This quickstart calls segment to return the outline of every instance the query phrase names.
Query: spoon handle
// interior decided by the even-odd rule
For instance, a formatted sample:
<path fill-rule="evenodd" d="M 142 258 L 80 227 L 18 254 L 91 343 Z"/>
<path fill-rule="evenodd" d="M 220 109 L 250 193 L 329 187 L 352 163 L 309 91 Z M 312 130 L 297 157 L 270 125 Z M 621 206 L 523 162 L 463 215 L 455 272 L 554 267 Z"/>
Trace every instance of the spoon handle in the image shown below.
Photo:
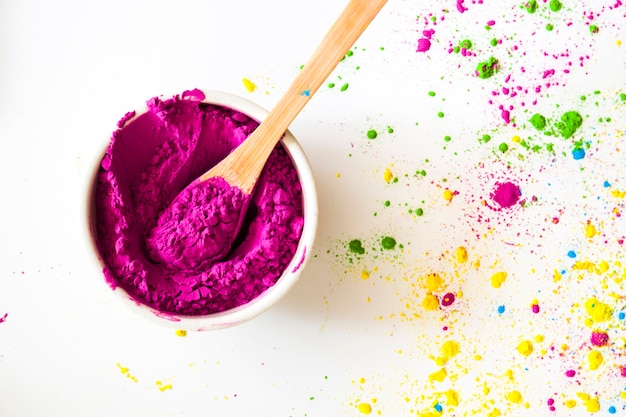
<path fill-rule="evenodd" d="M 202 180 L 221 175 L 228 183 L 239 186 L 245 193 L 250 193 L 269 155 L 291 123 L 349 50 L 387 1 L 388 0 L 351 0 L 327 33 L 311 57 L 273 109 L 255 131 L 240 146 L 218 165 L 222 167 L 220 172 L 209 171 L 200 178 Z"/>

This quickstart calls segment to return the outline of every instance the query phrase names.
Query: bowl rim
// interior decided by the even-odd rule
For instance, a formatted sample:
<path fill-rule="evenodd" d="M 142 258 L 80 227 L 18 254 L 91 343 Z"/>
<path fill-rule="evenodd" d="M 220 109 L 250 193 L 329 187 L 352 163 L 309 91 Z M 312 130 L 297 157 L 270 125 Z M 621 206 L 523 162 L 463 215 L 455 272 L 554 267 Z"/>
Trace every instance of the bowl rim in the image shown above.
<path fill-rule="evenodd" d="M 297 169 L 298 177 L 302 186 L 304 223 L 301 236 L 292 259 L 274 285 L 246 304 L 225 311 L 199 316 L 189 316 L 160 311 L 136 299 L 120 286 L 114 288 L 106 282 L 103 274 L 104 264 L 98 249 L 94 227 L 95 196 L 96 182 L 102 158 L 110 142 L 110 136 L 94 155 L 87 165 L 91 171 L 86 177 L 83 194 L 85 206 L 83 210 L 83 235 L 91 262 L 99 268 L 101 280 L 119 302 L 128 306 L 136 313 L 158 323 L 174 328 L 192 331 L 213 330 L 230 327 L 246 322 L 266 311 L 286 294 L 298 280 L 311 256 L 317 230 L 318 214 L 318 204 L 316 186 L 311 166 L 302 146 L 288 129 L 281 141 Z M 263 121 L 270 112 L 249 99 L 236 94 L 223 91 L 197 88 L 205 95 L 201 102 L 230 108 L 246 115 L 259 122 Z M 134 115 L 124 122 L 123 128 L 149 109 L 145 104 L 135 109 Z M 160 98 L 181 97 L 186 92 L 170 94 L 163 94 L 156 96 Z"/>

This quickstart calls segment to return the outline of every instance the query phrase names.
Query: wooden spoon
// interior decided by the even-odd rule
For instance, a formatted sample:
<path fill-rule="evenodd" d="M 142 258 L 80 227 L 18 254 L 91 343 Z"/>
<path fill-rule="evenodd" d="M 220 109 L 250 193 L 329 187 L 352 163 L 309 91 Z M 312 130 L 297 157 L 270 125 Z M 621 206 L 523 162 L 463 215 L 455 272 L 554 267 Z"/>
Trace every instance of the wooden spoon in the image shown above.
<path fill-rule="evenodd" d="M 242 223 L 252 192 L 269 156 L 291 123 L 342 59 L 368 25 L 388 0 L 351 0 L 325 36 L 311 57 L 274 108 L 248 138 L 224 159 L 193 182 L 188 187 L 194 187 L 217 180 L 216 186 L 221 189 L 231 187 L 229 195 L 235 200 L 232 206 L 228 207 L 229 215 L 227 221 L 219 222 L 230 226 L 221 229 L 207 230 L 213 226 L 207 225 L 192 230 L 178 227 L 183 216 L 178 213 L 168 213 L 168 207 L 159 220 L 159 226 L 153 230 L 148 240 L 148 250 L 151 257 L 186 268 L 219 259 L 228 253 Z M 194 197 L 188 195 L 183 205 L 193 213 Z M 210 250 L 190 250 L 180 246 L 190 245 L 190 241 L 195 246 L 207 246 Z M 170 207 L 188 190 L 184 189 L 174 201 Z M 213 197 L 220 193 L 213 193 Z"/>

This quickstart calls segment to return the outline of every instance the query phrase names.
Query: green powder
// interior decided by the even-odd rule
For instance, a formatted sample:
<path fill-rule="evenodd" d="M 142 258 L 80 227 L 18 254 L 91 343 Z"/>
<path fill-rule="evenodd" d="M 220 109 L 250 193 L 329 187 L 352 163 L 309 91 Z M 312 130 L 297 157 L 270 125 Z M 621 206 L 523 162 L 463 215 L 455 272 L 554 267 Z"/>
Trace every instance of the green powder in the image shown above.
<path fill-rule="evenodd" d="M 538 7 L 537 1 L 535 0 L 529 0 L 524 4 L 524 8 L 530 13 L 535 13 Z"/>
<path fill-rule="evenodd" d="M 387 200 L 384 202 L 384 206 L 386 207 L 389 207 L 391 203 L 389 200 Z"/>
<path fill-rule="evenodd" d="M 590 25 L 589 29 L 591 33 L 595 33 L 594 34 L 599 32 L 599 27 L 595 25 Z"/>
<path fill-rule="evenodd" d="M 387 127 L 387 132 L 390 134 L 394 132 L 394 129 L 390 126 Z"/>
<path fill-rule="evenodd" d="M 444 141 L 448 142 L 451 141 L 451 137 L 448 135 L 447 135 L 444 137 Z"/>
<path fill-rule="evenodd" d="M 621 93 L 620 96 L 621 100 L 626 101 L 626 93 Z"/>
<path fill-rule="evenodd" d="M 497 38 L 493 38 L 490 42 L 491 46 L 495 46 L 493 47 L 497 46 L 498 42 Z"/>
<path fill-rule="evenodd" d="M 386 250 L 391 250 L 395 248 L 397 241 L 392 237 L 387 236 L 382 238 L 381 243 L 382 248 Z"/>
<path fill-rule="evenodd" d="M 466 39 L 460 42 L 460 47 L 466 49 L 466 50 L 471 49 L 472 45 L 472 42 L 468 39 Z"/>
<path fill-rule="evenodd" d="M 349 85 L 350 84 L 346 83 L 342 85 L 340 89 L 342 91 L 346 91 L 348 89 Z"/>
<path fill-rule="evenodd" d="M 482 79 L 486 79 L 491 77 L 497 72 L 498 68 L 498 61 L 495 57 L 490 57 L 487 61 L 481 62 L 477 65 L 476 70 L 478 77 Z"/>
<path fill-rule="evenodd" d="M 367 131 L 367 136 L 369 139 L 373 139 L 377 138 L 378 135 L 376 130 L 372 129 L 371 129 Z"/>
<path fill-rule="evenodd" d="M 438 112 L 438 116 L 439 118 L 443 118 L 444 117 L 444 113 L 442 112 Z"/>
<path fill-rule="evenodd" d="M 549 6 L 552 11 L 554 12 L 558 12 L 562 7 L 562 3 L 558 0 L 550 0 Z"/>
<path fill-rule="evenodd" d="M 540 114 L 536 114 L 531 117 L 529 121 L 537 130 L 543 130 L 546 126 L 546 121 L 545 117 Z"/>
<path fill-rule="evenodd" d="M 428 95 L 432 97 L 433 97 L 437 94 L 433 91 L 430 91 L 429 93 L 428 91 Z"/>
<path fill-rule="evenodd" d="M 329 83 L 328 84 L 328 88 L 333 88 L 335 87 L 335 83 L 331 83 L 333 82 Z"/>
<path fill-rule="evenodd" d="M 479 138 L 479 142 L 483 143 L 487 143 L 491 140 L 491 136 L 487 134 L 485 134 L 481 137 L 483 138 Z"/>
<path fill-rule="evenodd" d="M 546 28 L 547 31 L 552 31 L 554 29 L 554 25 L 549 23 L 550 24 L 547 24 L 545 28 Z"/>
<path fill-rule="evenodd" d="M 569 111 L 561 116 L 561 121 L 556 123 L 556 127 L 560 134 L 564 139 L 568 139 L 572 137 L 576 131 L 582 124 L 582 117 L 578 112 L 574 111 Z"/>
<path fill-rule="evenodd" d="M 418 208 L 415 213 L 418 216 L 422 216 L 423 214 L 423 210 L 422 208 Z"/>
<path fill-rule="evenodd" d="M 362 243 L 360 240 L 356 239 L 349 241 L 349 248 L 350 252 L 358 254 L 362 254 L 361 255 L 365 253 L 365 249 L 363 248 Z"/>
<path fill-rule="evenodd" d="M 506 153 L 504 152 L 508 151 L 509 147 L 507 143 L 504 142 L 500 144 L 498 149 L 503 153 Z"/>

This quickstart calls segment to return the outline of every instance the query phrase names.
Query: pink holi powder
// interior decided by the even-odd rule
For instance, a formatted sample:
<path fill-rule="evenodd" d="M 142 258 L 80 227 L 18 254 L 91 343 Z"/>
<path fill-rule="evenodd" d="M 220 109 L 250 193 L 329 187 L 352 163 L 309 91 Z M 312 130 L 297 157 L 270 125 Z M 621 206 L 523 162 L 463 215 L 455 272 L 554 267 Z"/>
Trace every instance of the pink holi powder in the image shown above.
<path fill-rule="evenodd" d="M 96 187 L 95 235 L 100 253 L 104 261 L 104 276 L 113 288 L 122 287 L 137 301 L 148 305 L 165 314 L 202 315 L 226 310 L 246 303 L 274 285 L 293 257 L 303 228 L 302 190 L 292 161 L 282 145 L 277 146 L 272 153 L 257 184 L 239 234 L 234 241 L 232 249 L 216 262 L 202 260 L 212 249 L 210 240 L 203 240 L 204 246 L 197 241 L 184 241 L 187 229 L 195 227 L 210 217 L 210 208 L 206 207 L 192 213 L 184 213 L 179 205 L 173 205 L 172 220 L 181 230 L 170 229 L 156 237 L 153 231 L 159 229 L 158 220 L 161 214 L 188 184 L 243 142 L 259 123 L 234 110 L 200 102 L 204 97 L 201 91 L 194 90 L 167 100 L 153 98 L 148 103 L 148 111 L 115 131 L 101 164 Z M 229 220 L 220 213 L 210 221 L 227 224 Z M 235 200 L 230 193 L 221 203 Z"/>
<path fill-rule="evenodd" d="M 441 304 L 446 307 L 451 305 L 454 303 L 455 299 L 455 295 L 452 293 L 446 293 L 441 300 Z"/>
<path fill-rule="evenodd" d="M 5 313 L 4 315 L 0 317 L 0 323 L 1 323 L 5 322 L 7 317 L 8 317 L 8 313 Z"/>
<path fill-rule="evenodd" d="M 464 0 L 457 0 L 456 4 L 457 8 L 457 10 L 461 13 L 463 13 L 468 10 L 465 6 L 464 8 Z"/>
<path fill-rule="evenodd" d="M 599 347 L 605 346 L 607 345 L 609 341 L 609 337 L 607 333 L 599 331 L 593 331 L 591 335 L 591 341 L 592 345 Z"/>
<path fill-rule="evenodd" d="M 417 52 L 425 52 L 429 50 L 431 46 L 431 43 L 429 39 L 425 38 L 418 39 Z"/>
<path fill-rule="evenodd" d="M 496 189 L 492 192 L 490 196 L 492 200 L 498 204 L 502 208 L 508 208 L 512 206 L 518 202 L 521 196 L 521 192 L 518 185 L 509 182 L 506 182 L 497 184 Z"/>
<path fill-rule="evenodd" d="M 574 370 L 567 370 L 565 373 L 566 376 L 570 378 L 575 376 L 576 375 L 576 371 Z"/>

